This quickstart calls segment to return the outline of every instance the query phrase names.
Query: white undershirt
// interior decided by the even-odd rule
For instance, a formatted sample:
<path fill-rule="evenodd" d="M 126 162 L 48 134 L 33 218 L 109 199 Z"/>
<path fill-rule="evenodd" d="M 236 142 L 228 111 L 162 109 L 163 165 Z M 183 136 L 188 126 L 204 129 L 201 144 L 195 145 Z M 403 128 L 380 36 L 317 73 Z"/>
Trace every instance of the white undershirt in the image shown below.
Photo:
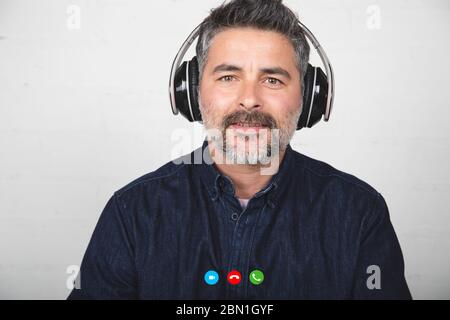
<path fill-rule="evenodd" d="M 242 208 L 245 209 L 250 199 L 244 199 L 238 198 L 238 199 L 240 203 Z"/>

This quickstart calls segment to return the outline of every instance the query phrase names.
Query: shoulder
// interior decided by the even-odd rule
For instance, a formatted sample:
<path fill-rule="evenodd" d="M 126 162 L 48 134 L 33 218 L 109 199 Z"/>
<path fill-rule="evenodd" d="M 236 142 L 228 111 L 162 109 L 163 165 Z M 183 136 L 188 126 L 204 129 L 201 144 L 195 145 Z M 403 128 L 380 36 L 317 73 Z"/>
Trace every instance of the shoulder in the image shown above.
<path fill-rule="evenodd" d="M 133 180 L 117 190 L 114 194 L 117 198 L 126 199 L 135 198 L 144 195 L 157 195 L 157 190 L 162 185 L 168 182 L 172 183 L 177 181 L 180 174 L 185 174 L 189 169 L 188 161 L 184 161 L 191 154 L 186 154 L 176 159 L 169 161 L 155 170 L 141 176 Z"/>
<path fill-rule="evenodd" d="M 310 157 L 295 151 L 293 157 L 295 171 L 304 173 L 298 178 L 304 180 L 305 185 L 309 186 L 307 194 L 310 203 L 315 203 L 320 202 L 328 208 L 327 213 L 333 215 L 337 215 L 339 220 L 346 221 L 349 219 L 367 224 L 372 223 L 369 221 L 375 221 L 389 217 L 387 205 L 384 198 L 373 186 L 352 174 L 340 170 L 325 162 Z"/>
<path fill-rule="evenodd" d="M 300 168 L 305 175 L 312 183 L 322 184 L 327 186 L 331 185 L 335 188 L 340 188 L 342 191 L 347 193 L 351 191 L 366 195 L 370 198 L 378 198 L 379 193 L 373 186 L 352 174 L 342 171 L 323 161 L 315 159 L 293 150 L 293 157 L 294 167 Z"/>

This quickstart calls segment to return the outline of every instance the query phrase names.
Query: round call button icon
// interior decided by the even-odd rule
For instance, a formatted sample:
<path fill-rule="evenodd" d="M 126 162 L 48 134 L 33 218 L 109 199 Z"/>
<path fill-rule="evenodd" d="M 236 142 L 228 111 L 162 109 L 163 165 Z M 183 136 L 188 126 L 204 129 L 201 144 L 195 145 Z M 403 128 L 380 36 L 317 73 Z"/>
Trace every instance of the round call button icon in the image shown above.
<path fill-rule="evenodd" d="M 238 285 L 241 281 L 242 277 L 240 272 L 235 270 L 233 270 L 229 272 L 227 278 L 229 283 L 233 285 Z"/>

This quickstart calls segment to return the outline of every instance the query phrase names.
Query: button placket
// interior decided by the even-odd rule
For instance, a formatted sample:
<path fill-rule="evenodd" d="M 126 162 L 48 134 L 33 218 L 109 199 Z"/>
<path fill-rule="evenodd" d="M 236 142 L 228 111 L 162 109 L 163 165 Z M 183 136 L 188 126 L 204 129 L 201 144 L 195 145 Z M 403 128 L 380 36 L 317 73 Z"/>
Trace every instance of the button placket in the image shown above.
<path fill-rule="evenodd" d="M 246 232 L 245 224 L 241 222 L 236 222 L 233 234 L 232 251 L 230 256 L 229 267 L 230 270 L 242 270 L 241 273 L 243 273 L 242 255 L 245 250 L 246 243 L 244 240 Z M 236 299 L 239 295 L 240 291 L 242 291 L 242 287 L 243 287 L 246 279 L 242 279 L 240 286 L 227 286 L 227 294 L 228 298 L 232 298 Z"/>
<path fill-rule="evenodd" d="M 248 264 L 249 254 L 251 254 L 251 245 L 254 234 L 253 230 L 254 230 L 258 215 L 252 212 L 243 219 L 240 217 L 236 223 L 233 235 L 232 255 L 230 257 L 229 269 L 243 270 L 241 271 L 243 278 L 240 286 L 230 287 L 228 293 L 229 298 L 240 299 L 245 298 L 247 292 L 246 288 L 248 285 L 248 270 L 249 266 Z M 261 208 L 257 210 L 263 210 Z"/>

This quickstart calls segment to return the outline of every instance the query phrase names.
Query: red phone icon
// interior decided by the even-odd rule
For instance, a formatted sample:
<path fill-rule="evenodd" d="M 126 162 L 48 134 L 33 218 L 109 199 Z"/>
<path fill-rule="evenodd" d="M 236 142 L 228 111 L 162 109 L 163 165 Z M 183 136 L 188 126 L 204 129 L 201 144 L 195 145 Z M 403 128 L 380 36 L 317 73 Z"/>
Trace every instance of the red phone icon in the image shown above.
<path fill-rule="evenodd" d="M 241 273 L 238 271 L 234 270 L 229 272 L 227 278 L 229 283 L 233 285 L 235 285 L 239 284 L 242 278 Z"/>

